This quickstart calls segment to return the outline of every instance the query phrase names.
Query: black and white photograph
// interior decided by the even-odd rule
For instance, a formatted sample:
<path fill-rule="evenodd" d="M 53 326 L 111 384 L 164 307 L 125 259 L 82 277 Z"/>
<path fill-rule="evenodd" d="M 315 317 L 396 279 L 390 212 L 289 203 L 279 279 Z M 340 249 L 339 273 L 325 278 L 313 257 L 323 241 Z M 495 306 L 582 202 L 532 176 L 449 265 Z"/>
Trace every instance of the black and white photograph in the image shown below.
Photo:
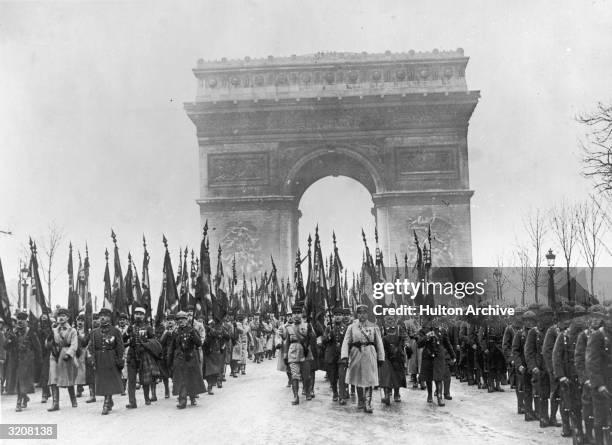
<path fill-rule="evenodd" d="M 73 444 L 364 444 L 612 445 L 612 0 L 571 1 L 431 0 L 25 0 L 0 2 L 0 442 Z"/>

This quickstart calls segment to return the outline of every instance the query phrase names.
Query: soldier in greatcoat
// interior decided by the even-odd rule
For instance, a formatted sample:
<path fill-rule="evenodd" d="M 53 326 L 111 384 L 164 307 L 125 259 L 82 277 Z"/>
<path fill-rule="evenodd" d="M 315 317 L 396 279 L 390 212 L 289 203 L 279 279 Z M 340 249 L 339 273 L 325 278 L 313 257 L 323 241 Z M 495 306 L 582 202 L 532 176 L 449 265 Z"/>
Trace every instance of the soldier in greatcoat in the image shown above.
<path fill-rule="evenodd" d="M 205 377 L 207 381 L 208 392 L 209 396 L 214 394 L 212 389 L 216 384 L 218 388 L 222 388 L 222 374 L 225 363 L 225 351 L 226 341 L 229 335 L 221 321 L 210 320 L 206 330 L 206 336 L 203 347 L 205 366 Z"/>
<path fill-rule="evenodd" d="M 37 367 L 36 364 L 40 361 L 41 351 L 40 343 L 35 331 L 29 328 L 28 323 L 28 314 L 20 311 L 17 315 L 17 322 L 14 330 L 10 330 L 7 334 L 5 346 L 7 350 L 11 352 L 10 356 L 15 362 L 16 373 L 15 378 L 15 389 L 17 394 L 16 411 L 19 412 L 26 408 L 29 400 L 28 394 L 34 394 L 34 371 Z"/>
<path fill-rule="evenodd" d="M 371 399 L 373 387 L 379 385 L 377 364 L 382 364 L 386 358 L 380 330 L 376 324 L 367 320 L 368 310 L 367 305 L 359 305 L 356 309 L 357 321 L 348 327 L 342 344 L 341 357 L 348 365 L 346 378 L 347 382 L 357 387 L 358 401 L 358 409 L 363 409 L 367 413 L 372 413 Z"/>
<path fill-rule="evenodd" d="M 428 320 L 419 332 L 418 347 L 423 347 L 423 353 L 421 369 L 422 376 L 426 384 L 428 394 L 427 399 L 428 404 L 433 402 L 432 393 L 432 382 L 435 382 L 437 402 L 440 407 L 445 405 L 443 397 L 443 387 L 442 383 L 446 372 L 447 363 L 446 362 L 447 354 L 454 360 L 455 355 L 447 336 L 443 334 L 434 320 Z"/>
<path fill-rule="evenodd" d="M 188 324 L 188 316 L 186 312 L 181 311 L 176 316 L 178 326 L 172 337 L 172 341 L 168 353 L 168 368 L 172 369 L 173 387 L 173 395 L 178 395 L 179 401 L 177 408 L 182 409 L 186 407 L 187 396 L 189 396 L 190 402 L 193 407 L 197 404 L 196 399 L 197 395 L 205 392 L 205 389 L 202 376 L 202 367 L 198 351 L 202 344 L 202 340 L 194 327 Z"/>
<path fill-rule="evenodd" d="M 107 308 L 102 308 L 99 312 L 99 327 L 93 329 L 89 336 L 88 351 L 90 355 L 95 377 L 95 395 L 104 397 L 104 402 L 102 412 L 103 415 L 110 413 L 113 407 L 113 402 L 112 395 L 123 393 L 122 371 L 124 364 L 124 346 L 121 331 L 111 324 L 112 311 Z"/>
<path fill-rule="evenodd" d="M 39 325 L 38 336 L 41 347 L 41 354 L 42 354 L 40 370 L 40 374 L 38 381 L 41 387 L 41 403 L 46 403 L 49 397 L 51 396 L 48 383 L 49 379 L 49 366 L 50 350 L 46 345 L 46 338 L 52 333 L 52 321 L 48 312 L 43 312 L 39 319 Z"/>
<path fill-rule="evenodd" d="M 170 398 L 169 380 L 172 376 L 172 370 L 167 366 L 170 362 L 170 348 L 173 341 L 174 333 L 176 329 L 176 319 L 174 314 L 168 314 L 164 322 L 164 330 L 159 340 L 162 347 L 162 359 L 160 362 L 161 379 L 163 380 L 164 388 L 164 398 Z"/>
<path fill-rule="evenodd" d="M 292 404 L 295 405 L 299 404 L 299 385 L 300 379 L 303 383 L 303 387 L 306 394 L 306 400 L 312 400 L 311 385 L 311 368 L 313 361 L 313 353 L 310 344 L 310 340 L 315 334 L 310 324 L 306 321 L 302 321 L 303 313 L 303 304 L 296 303 L 292 308 L 293 324 L 286 327 L 287 333 L 283 350 L 286 351 L 285 363 L 291 372 L 293 399 Z"/>
<path fill-rule="evenodd" d="M 385 359 L 379 370 L 379 386 L 383 388 L 384 395 L 381 401 L 386 405 L 390 404 L 391 393 L 393 392 L 394 402 L 401 402 L 400 391 L 400 387 L 406 388 L 406 370 L 405 365 L 406 361 L 406 357 L 404 345 L 404 339 L 400 336 L 396 318 L 392 316 L 387 316 L 384 321 L 385 323 L 382 339 L 385 355 Z"/>
<path fill-rule="evenodd" d="M 340 405 L 345 405 L 349 396 L 345 394 L 346 390 L 344 379 L 339 381 L 341 369 L 346 366 L 340 359 L 342 344 L 347 327 L 343 322 L 343 309 L 339 307 L 335 307 L 333 311 L 333 323 L 327 326 L 323 336 L 322 342 L 325 347 L 324 351 L 324 360 L 327 366 L 327 376 L 332 389 L 332 401 L 339 401 Z"/>
<path fill-rule="evenodd" d="M 49 364 L 49 387 L 50 385 L 53 401 L 53 406 L 47 411 L 54 411 L 59 410 L 59 387 L 66 387 L 71 401 L 72 407 L 77 407 L 77 401 L 74 387 L 77 375 L 78 367 L 76 354 L 78 347 L 78 334 L 76 329 L 70 326 L 68 322 L 69 318 L 69 310 L 60 307 L 57 311 L 57 327 L 53 328 L 52 333 L 46 340 L 47 347 L 51 349 Z"/>
<path fill-rule="evenodd" d="M 589 376 L 593 402 L 593 409 L 595 444 L 610 444 L 612 439 L 610 432 L 611 424 L 612 394 L 612 308 L 608 308 L 606 319 L 601 327 L 592 333 L 587 344 L 586 355 L 586 371 Z"/>

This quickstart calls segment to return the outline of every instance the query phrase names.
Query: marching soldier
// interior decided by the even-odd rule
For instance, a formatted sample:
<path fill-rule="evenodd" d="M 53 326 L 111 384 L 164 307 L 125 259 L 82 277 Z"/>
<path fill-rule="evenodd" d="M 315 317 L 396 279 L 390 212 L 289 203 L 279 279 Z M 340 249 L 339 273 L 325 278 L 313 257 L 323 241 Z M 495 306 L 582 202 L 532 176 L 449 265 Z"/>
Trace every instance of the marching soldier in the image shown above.
<path fill-rule="evenodd" d="M 421 372 L 427 388 L 427 402 L 432 404 L 432 382 L 435 382 L 437 402 L 438 406 L 444 406 L 442 382 L 445 374 L 446 365 L 446 353 L 454 360 L 454 352 L 452 347 L 449 342 L 447 337 L 443 335 L 433 319 L 426 323 L 419 333 L 418 346 L 423 348 L 423 361 L 421 365 Z"/>
<path fill-rule="evenodd" d="M 312 400 L 310 389 L 313 382 L 311 382 L 312 351 L 310 347 L 310 338 L 313 334 L 312 328 L 308 322 L 303 322 L 302 317 L 303 305 L 296 303 L 292 308 L 293 320 L 293 324 L 286 327 L 287 331 L 284 351 L 286 351 L 285 362 L 291 372 L 292 382 L 292 390 L 294 398 L 292 402 L 293 406 L 299 404 L 299 381 L 302 380 L 304 389 L 306 392 L 306 400 Z"/>
<path fill-rule="evenodd" d="M 586 357 L 586 368 L 587 374 L 590 378 L 590 385 L 592 393 L 594 422 L 595 442 L 598 445 L 609 444 L 612 438 L 610 436 L 611 415 L 610 410 L 612 405 L 612 312 L 609 308 L 607 313 L 607 317 L 602 326 L 591 335 L 587 344 Z"/>
<path fill-rule="evenodd" d="M 285 372 L 288 378 L 287 387 L 292 387 L 292 382 L 291 371 L 289 367 L 285 364 L 285 358 L 287 355 L 286 343 L 287 333 L 287 327 L 293 323 L 291 316 L 286 316 L 286 320 L 285 323 L 281 324 L 278 329 L 278 334 L 281 340 L 281 351 L 280 351 L 277 363 L 277 371 Z"/>
<path fill-rule="evenodd" d="M 511 386 L 515 391 L 517 398 L 517 408 L 518 414 L 524 414 L 524 409 L 522 405 L 522 397 L 519 397 L 518 379 L 514 363 L 512 351 L 512 347 L 514 336 L 521 328 L 521 317 L 524 312 L 525 311 L 521 308 L 516 309 L 515 314 L 506 328 L 505 328 L 502 340 L 502 351 L 505 359 Z"/>
<path fill-rule="evenodd" d="M 198 333 L 192 326 L 188 325 L 188 314 L 182 311 L 176 315 L 178 326 L 172 338 L 168 354 L 168 368 L 172 370 L 173 382 L 173 395 L 178 395 L 179 401 L 177 408 L 182 409 L 186 408 L 187 395 L 189 396 L 191 405 L 193 406 L 197 405 L 196 398 L 198 394 L 205 392 L 202 375 L 202 368 L 199 357 L 198 350 L 203 344 Z"/>
<path fill-rule="evenodd" d="M 164 398 L 170 398 L 169 383 L 169 379 L 172 375 L 172 371 L 167 364 L 170 363 L 170 347 L 173 341 L 173 337 L 176 326 L 175 321 L 176 319 L 174 314 L 168 314 L 164 322 L 164 330 L 159 340 L 162 348 L 162 359 L 160 363 L 161 378 L 164 386 Z"/>
<path fill-rule="evenodd" d="M 382 341 L 385 355 L 385 359 L 382 365 L 379 369 L 379 386 L 383 388 L 384 396 L 381 401 L 386 405 L 390 405 L 391 392 L 393 392 L 394 402 L 401 402 L 400 391 L 400 387 L 406 388 L 406 372 L 405 365 L 406 359 L 404 345 L 404 339 L 399 335 L 397 321 L 394 316 L 387 316 L 385 319 L 384 333 L 382 337 Z"/>
<path fill-rule="evenodd" d="M 69 310 L 60 307 L 57 311 L 57 327 L 53 328 L 52 333 L 46 340 L 47 346 L 51 349 L 49 369 L 49 384 L 51 387 L 53 402 L 53 406 L 47 411 L 55 411 L 59 410 L 59 387 L 66 387 L 71 401 L 72 407 L 77 407 L 77 401 L 74 387 L 78 369 L 76 359 L 76 355 L 78 347 L 78 334 L 75 328 L 71 327 L 68 322 L 69 318 Z"/>
<path fill-rule="evenodd" d="M 522 315 L 522 322 L 523 326 L 514 336 L 512 346 L 512 355 L 517 377 L 517 398 L 518 414 L 521 414 L 521 406 L 523 407 L 524 417 L 524 421 L 533 421 L 537 419 L 533 409 L 533 390 L 531 377 L 531 371 L 528 366 L 525 356 L 525 345 L 528 333 L 535 325 L 536 321 L 536 315 L 533 311 L 529 310 Z"/>
<path fill-rule="evenodd" d="M 91 332 L 88 348 L 92 360 L 95 377 L 95 395 L 104 396 L 104 402 L 102 411 L 102 415 L 106 415 L 110 413 L 113 407 L 113 395 L 122 393 L 123 389 L 122 374 L 122 370 L 124 366 L 124 346 L 121 331 L 111 324 L 112 311 L 107 308 L 102 308 L 99 312 L 99 319 L 100 325 Z"/>
<path fill-rule="evenodd" d="M 237 314 L 236 319 L 238 320 L 234 322 L 235 341 L 233 345 L 232 351 L 231 374 L 234 378 L 238 377 L 240 371 L 242 375 L 246 374 L 245 370 L 246 364 L 246 359 L 247 337 L 246 327 L 243 323 L 244 318 L 244 314 Z"/>
<path fill-rule="evenodd" d="M 485 384 L 489 393 L 496 391 L 501 392 L 505 391 L 501 387 L 502 376 L 506 369 L 506 364 L 502 348 L 503 332 L 502 320 L 497 317 L 489 317 L 483 324 L 479 331 L 480 343 L 480 349 L 482 352 L 485 371 Z"/>
<path fill-rule="evenodd" d="M 558 335 L 560 331 L 557 323 L 555 323 L 546 330 L 542 350 L 545 368 L 549 379 L 550 397 L 550 415 L 549 417 L 551 426 L 563 426 L 557 421 L 556 414 L 559 408 L 561 400 L 560 388 L 558 379 L 554 374 L 553 364 L 552 360 L 553 356 L 553 349 Z M 563 308 L 557 314 L 558 319 L 563 321 L 568 319 L 569 313 L 567 309 Z"/>
<path fill-rule="evenodd" d="M 323 343 L 325 347 L 324 359 L 327 366 L 327 373 L 329 382 L 331 386 L 333 395 L 331 400 L 337 401 L 344 406 L 348 397 L 345 393 L 345 384 L 342 380 L 339 386 L 340 368 L 344 366 L 340 359 L 342 344 L 347 327 L 343 323 L 343 309 L 336 307 L 333 311 L 333 324 L 327 326 L 323 338 Z"/>
<path fill-rule="evenodd" d="M 15 362 L 16 374 L 15 389 L 17 394 L 16 411 L 20 412 L 26 407 L 29 400 L 28 394 L 34 394 L 34 372 L 36 362 L 38 362 L 41 352 L 39 340 L 35 332 L 28 325 L 28 314 L 20 311 L 17 315 L 17 322 L 14 331 L 9 331 L 7 334 L 5 347 L 10 351 L 10 356 Z"/>
<path fill-rule="evenodd" d="M 160 369 L 157 361 L 161 356 L 161 346 L 155 337 L 154 329 L 145 322 L 145 309 L 142 307 L 134 307 L 134 324 L 128 328 L 129 348 L 127 356 L 128 380 L 128 394 L 129 402 L 126 408 L 131 409 L 137 408 L 135 393 L 136 389 L 136 381 L 137 377 L 142 386 L 146 406 L 151 404 L 150 393 L 150 387 L 157 377 L 161 375 Z"/>
<path fill-rule="evenodd" d="M 348 363 L 347 376 L 347 382 L 357 387 L 358 401 L 358 409 L 363 409 L 367 413 L 373 413 L 371 402 L 373 386 L 379 386 L 377 363 L 381 365 L 385 359 L 385 353 L 381 334 L 377 325 L 367 320 L 368 310 L 367 305 L 360 305 L 356 308 L 358 321 L 350 325 L 346 332 L 341 351 L 341 359 Z"/>
<path fill-rule="evenodd" d="M 214 394 L 212 388 L 216 385 L 222 389 L 222 378 L 221 374 L 225 363 L 225 343 L 229 335 L 224 328 L 223 323 L 211 319 L 206 331 L 206 336 L 204 344 L 205 377 L 207 381 L 208 392 L 209 396 Z"/>
<path fill-rule="evenodd" d="M 38 334 L 39 342 L 41 347 L 42 357 L 40 369 L 40 375 L 38 380 L 42 390 L 41 403 L 46 403 L 49 397 L 51 396 L 48 383 L 49 379 L 49 366 L 50 350 L 46 344 L 46 340 L 52 332 L 52 322 L 50 318 L 50 314 L 47 312 L 43 312 L 39 320 L 39 327 Z"/>

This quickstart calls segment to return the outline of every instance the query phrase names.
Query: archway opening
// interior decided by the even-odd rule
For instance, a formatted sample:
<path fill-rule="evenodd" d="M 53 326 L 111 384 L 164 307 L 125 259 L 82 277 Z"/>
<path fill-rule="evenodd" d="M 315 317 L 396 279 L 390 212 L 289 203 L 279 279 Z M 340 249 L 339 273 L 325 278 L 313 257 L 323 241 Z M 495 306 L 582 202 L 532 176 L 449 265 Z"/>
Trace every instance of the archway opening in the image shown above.
<path fill-rule="evenodd" d="M 372 212 L 373 203 L 370 191 L 360 182 L 346 176 L 329 176 L 318 180 L 307 187 L 301 197 L 299 204 L 301 215 L 298 228 L 299 246 L 304 256 L 307 250 L 307 240 L 310 233 L 314 239 L 315 228 L 318 223 L 322 252 L 328 259 L 333 250 L 332 233 L 335 232 L 339 254 L 344 266 L 348 271 L 348 278 L 352 281 L 352 272 L 360 272 L 362 263 L 363 243 L 360 230 L 364 230 L 371 248 L 375 224 L 375 219 Z"/>

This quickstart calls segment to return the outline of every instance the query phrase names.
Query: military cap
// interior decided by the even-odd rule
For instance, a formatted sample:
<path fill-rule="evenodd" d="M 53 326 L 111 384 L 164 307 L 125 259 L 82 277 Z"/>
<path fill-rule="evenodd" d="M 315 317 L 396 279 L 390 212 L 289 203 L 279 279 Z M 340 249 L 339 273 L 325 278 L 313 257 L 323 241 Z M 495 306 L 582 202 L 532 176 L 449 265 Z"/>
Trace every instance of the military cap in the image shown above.
<path fill-rule="evenodd" d="M 16 313 L 16 319 L 19 320 L 27 320 L 28 318 L 28 313 L 24 310 L 25 311 L 20 311 Z"/>
<path fill-rule="evenodd" d="M 176 320 L 176 318 L 175 314 L 168 314 L 166 317 L 166 321 Z"/>
<path fill-rule="evenodd" d="M 574 307 L 573 316 L 576 317 L 585 315 L 587 312 L 587 311 L 584 306 L 577 304 Z"/>
<path fill-rule="evenodd" d="M 536 312 L 540 310 L 541 306 L 539 303 L 533 303 L 529 305 L 527 309 L 528 309 L 528 311 Z"/>
<path fill-rule="evenodd" d="M 333 311 L 332 312 L 333 315 L 343 315 L 344 313 L 344 309 L 340 307 L 334 307 Z"/>
<path fill-rule="evenodd" d="M 297 303 L 292 306 L 292 314 L 301 314 L 303 310 L 304 306 L 302 303 Z"/>
<path fill-rule="evenodd" d="M 361 304 L 356 306 L 356 313 L 363 312 L 367 312 L 368 306 L 364 304 Z"/>
<path fill-rule="evenodd" d="M 70 315 L 69 311 L 65 308 L 59 308 L 58 310 L 57 308 L 56 315 L 58 316 L 62 315 L 69 316 L 71 316 Z"/>
<path fill-rule="evenodd" d="M 540 314 L 543 315 L 553 315 L 554 313 L 553 309 L 549 306 L 542 306 L 540 309 Z"/>
<path fill-rule="evenodd" d="M 139 313 L 145 314 L 146 313 L 145 309 L 141 306 L 138 306 L 134 308 L 134 314 Z"/>
<path fill-rule="evenodd" d="M 534 311 L 529 310 L 522 314 L 522 319 L 525 320 L 536 320 L 537 317 Z"/>
<path fill-rule="evenodd" d="M 176 315 L 176 319 L 187 319 L 188 317 L 188 316 L 187 312 L 183 311 L 179 311 Z"/>
<path fill-rule="evenodd" d="M 84 313 L 80 313 L 77 317 L 76 319 L 79 320 L 83 320 L 85 319 L 85 315 Z"/>
<path fill-rule="evenodd" d="M 597 316 L 601 316 L 605 315 L 605 311 L 604 307 L 600 304 L 597 304 L 590 306 L 588 310 L 589 315 Z"/>
<path fill-rule="evenodd" d="M 348 316 L 352 315 L 352 313 L 350 309 L 351 308 L 344 308 L 343 311 L 343 315 L 348 315 Z"/>
<path fill-rule="evenodd" d="M 236 318 L 239 320 L 243 320 L 245 317 L 246 316 L 242 313 L 240 312 L 236 314 Z M 285 315 L 287 314 L 282 314 Z"/>
<path fill-rule="evenodd" d="M 522 306 L 515 308 L 515 315 L 521 316 L 523 314 L 527 311 L 527 308 Z"/>
<path fill-rule="evenodd" d="M 108 308 L 104 307 L 99 310 L 98 316 L 106 316 L 111 317 L 112 315 L 112 311 Z"/>
<path fill-rule="evenodd" d="M 125 320 L 129 319 L 128 315 L 125 313 L 120 313 L 119 315 L 119 319 L 125 319 Z"/>

